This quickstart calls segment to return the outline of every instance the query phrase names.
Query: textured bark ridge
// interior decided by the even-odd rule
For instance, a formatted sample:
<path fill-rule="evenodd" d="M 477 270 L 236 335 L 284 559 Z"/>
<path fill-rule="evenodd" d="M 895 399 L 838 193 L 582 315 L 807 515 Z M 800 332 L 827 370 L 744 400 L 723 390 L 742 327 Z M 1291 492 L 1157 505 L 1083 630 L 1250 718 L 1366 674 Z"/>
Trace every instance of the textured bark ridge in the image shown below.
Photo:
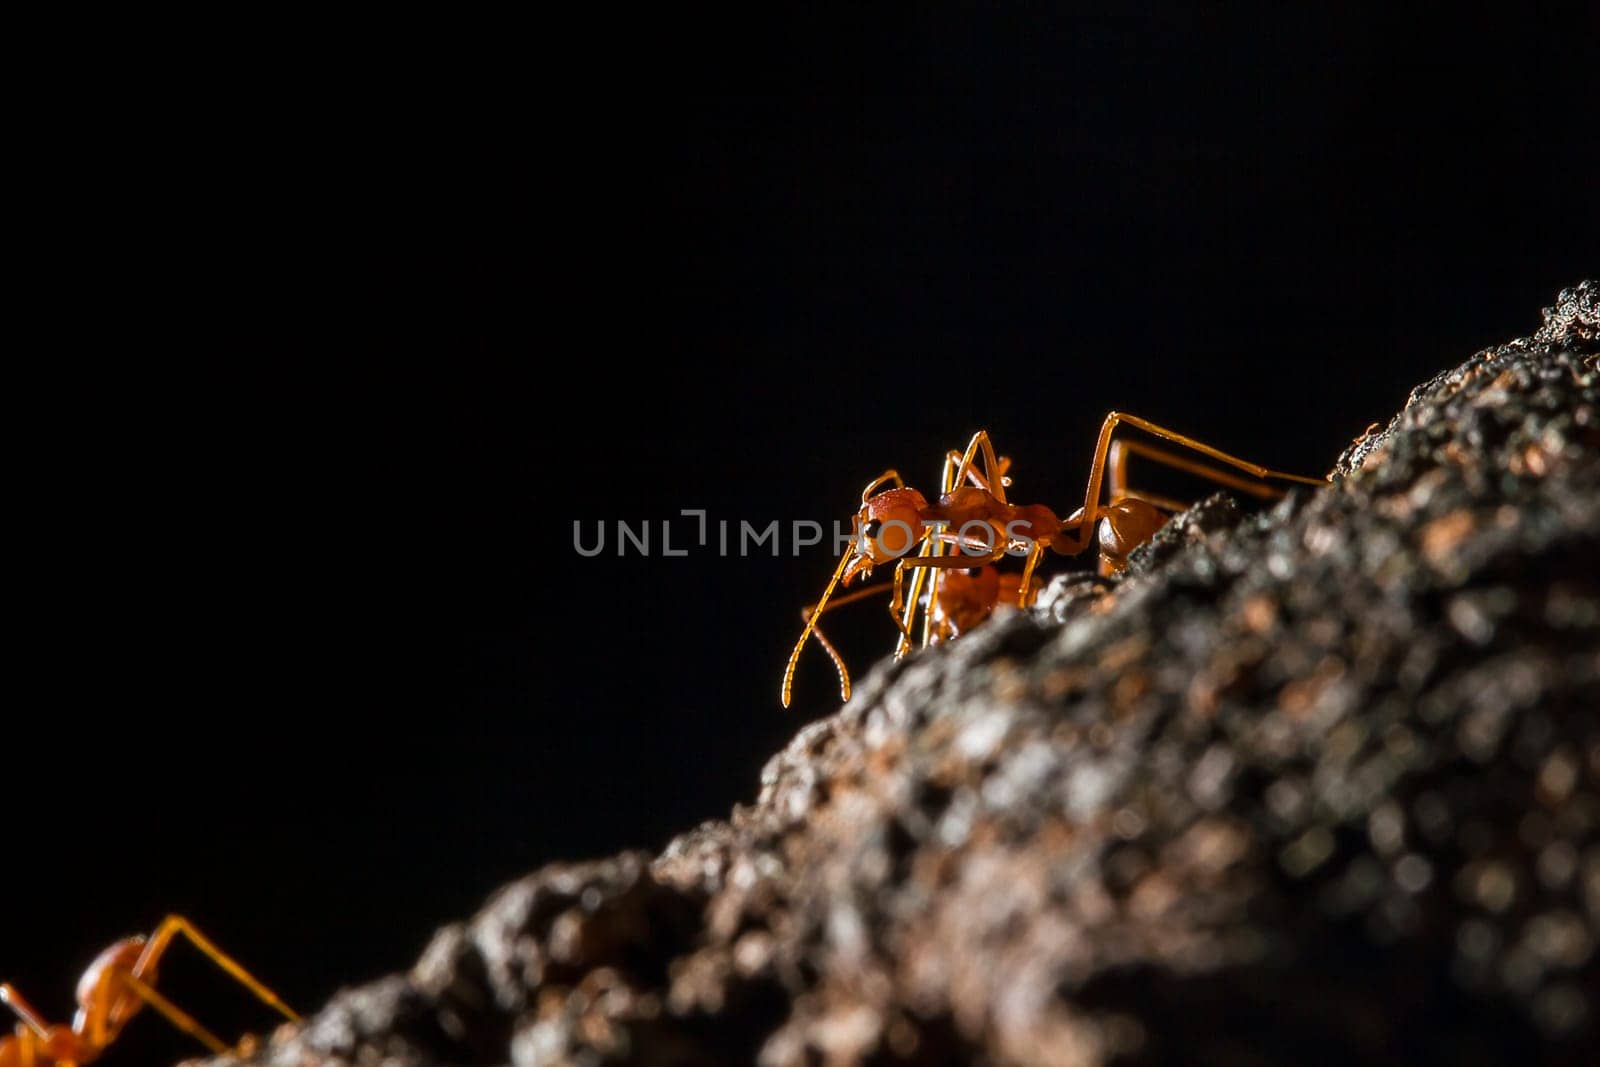
<path fill-rule="evenodd" d="M 1564 291 L 1534 336 L 1483 352 L 1414 391 L 1402 412 L 1340 456 L 1335 482 L 1246 519 L 1227 497 L 1213 497 L 1172 522 L 1117 581 L 1058 579 L 1037 611 L 1008 613 L 958 641 L 875 669 L 841 713 L 807 727 L 766 765 L 757 802 L 678 837 L 663 853 L 549 867 L 497 892 L 478 916 L 442 930 L 411 973 L 343 993 L 300 1028 L 285 1028 L 245 1062 L 260 1064 L 806 1064 L 1395 1063 L 1589 1063 L 1600 1036 L 1600 285 Z"/>

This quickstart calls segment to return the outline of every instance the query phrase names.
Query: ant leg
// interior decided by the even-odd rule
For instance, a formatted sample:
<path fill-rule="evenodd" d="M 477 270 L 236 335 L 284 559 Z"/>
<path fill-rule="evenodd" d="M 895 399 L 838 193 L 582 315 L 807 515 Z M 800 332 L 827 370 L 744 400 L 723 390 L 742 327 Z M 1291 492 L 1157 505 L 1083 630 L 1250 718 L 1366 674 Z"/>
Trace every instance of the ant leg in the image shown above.
<path fill-rule="evenodd" d="M 228 1051 L 226 1044 L 146 982 L 131 973 L 121 973 L 116 975 L 128 989 L 152 1007 L 177 1029 L 195 1038 L 209 1049 L 213 1054 L 222 1055 Z"/>
<path fill-rule="evenodd" d="M 965 477 L 979 488 L 988 491 L 988 478 L 970 466 L 968 458 L 956 450 L 948 450 L 941 473 L 941 499 L 960 484 L 961 472 L 965 470 Z M 921 585 L 926 573 L 928 589 L 928 610 L 924 612 L 922 646 L 926 648 L 933 643 L 933 606 L 937 601 L 942 571 L 935 569 L 918 569 L 913 578 L 913 596 L 920 597 Z M 943 556 L 943 540 L 935 534 L 929 537 L 920 555 Z M 907 642 L 902 642 L 901 648 L 897 648 L 897 657 L 909 647 Z M 1000 472 L 1004 482 L 1004 467 Z"/>
<path fill-rule="evenodd" d="M 969 473 L 975 457 L 981 452 L 983 463 L 983 476 L 990 486 L 986 489 L 1002 504 L 1006 503 L 1004 468 L 997 459 L 988 434 L 986 430 L 980 430 L 973 437 L 963 454 L 950 487 L 959 486 Z"/>
<path fill-rule="evenodd" d="M 1006 555 L 1009 546 L 1002 541 L 989 552 L 982 554 L 967 554 L 963 552 L 953 555 L 911 557 L 903 561 L 906 566 L 916 568 L 949 569 L 960 569 L 994 563 Z"/>
<path fill-rule="evenodd" d="M 84 1033 L 91 1044 L 98 1048 L 103 1048 L 109 1043 L 108 1024 L 110 1009 L 112 1004 L 111 989 L 115 971 L 108 969 L 102 973 L 88 1001 L 89 1007 L 74 1022 L 74 1028 Z"/>
<path fill-rule="evenodd" d="M 889 607 L 889 612 L 903 636 L 905 628 L 905 623 L 902 616 L 904 611 L 904 564 L 903 560 L 896 563 L 893 574 L 892 585 L 893 593 Z"/>
<path fill-rule="evenodd" d="M 891 611 L 899 631 L 897 635 L 895 658 L 901 658 L 910 648 L 909 634 L 915 615 L 917 601 L 920 595 L 921 583 L 917 574 L 913 576 L 912 587 L 909 598 L 904 598 L 905 558 L 897 562 L 894 572 L 894 595 Z M 919 553 L 926 551 L 927 545 L 926 541 L 919 548 Z"/>
<path fill-rule="evenodd" d="M 963 453 L 951 449 L 946 455 L 942 488 L 942 493 L 947 493 L 957 485 L 953 477 L 954 471 L 961 469 Z M 973 485 L 986 491 L 991 491 L 990 478 L 973 466 L 969 466 L 966 471 L 966 479 Z M 998 460 L 998 476 L 1002 487 L 1009 487 L 1011 483 L 1008 473 L 1011 462 L 1010 457 L 1000 456 Z"/>
<path fill-rule="evenodd" d="M 257 998 L 293 1022 L 298 1022 L 300 1017 L 269 989 L 201 933 L 183 916 L 171 915 L 164 919 L 153 934 L 131 972 L 133 978 L 141 980 L 155 968 L 175 936 L 181 934 L 221 969 L 252 992 Z"/>
<path fill-rule="evenodd" d="M 1108 415 L 1102 430 L 1102 439 L 1108 438 L 1110 430 L 1120 423 L 1124 423 L 1163 439 L 1188 448 L 1223 463 L 1248 472 L 1255 478 L 1285 480 L 1316 486 L 1328 485 L 1326 478 L 1312 478 L 1275 470 L 1242 459 L 1149 421 L 1135 416 L 1113 412 Z"/>
<path fill-rule="evenodd" d="M 948 494 L 966 481 L 988 493 L 1003 504 L 1005 500 L 1005 490 L 1010 484 L 1008 473 L 1011 462 L 1009 457 L 1001 456 L 996 459 L 987 431 L 979 431 L 970 442 L 965 453 L 950 450 L 946 454 L 941 483 L 941 494 Z M 943 567 L 947 565 L 922 565 L 928 572 L 928 604 L 932 604 L 938 596 Z M 933 643 L 934 631 L 931 610 L 924 615 L 923 648 Z M 943 539 L 933 538 L 932 552 L 925 552 L 921 555 L 943 556 Z M 980 450 L 984 458 L 984 470 L 980 472 L 972 461 Z"/>
<path fill-rule="evenodd" d="M 916 607 L 923 602 L 923 585 L 927 582 L 927 603 L 930 607 L 924 611 L 921 647 L 927 648 L 931 642 L 932 605 L 938 594 L 939 574 L 938 569 L 928 570 L 929 565 L 914 561 L 941 557 L 943 553 L 943 541 L 936 530 L 930 529 L 926 534 L 916 558 L 902 558 L 897 567 L 897 579 L 905 566 L 914 568 L 910 594 L 902 620 L 902 636 L 897 644 L 896 659 L 911 651 Z M 948 492 L 953 486 L 953 472 L 947 456 L 942 482 L 942 492 Z M 969 476 L 976 477 L 975 472 L 969 470 Z"/>
<path fill-rule="evenodd" d="M 940 547 L 936 538 L 929 537 L 924 543 L 918 557 L 902 559 L 896 568 L 897 580 L 906 567 L 914 568 L 910 591 L 903 614 L 900 619 L 901 635 L 897 643 L 895 658 L 899 659 L 911 650 L 916 611 L 923 601 L 923 586 L 930 573 L 917 563 L 916 559 L 930 558 L 930 548 L 936 556 Z M 923 619 L 923 634 L 922 647 L 929 645 L 929 631 L 931 611 L 925 609 Z M 928 604 L 937 594 L 937 571 L 933 571 L 928 590 Z"/>
<path fill-rule="evenodd" d="M 813 615 L 817 615 L 834 610 L 846 604 L 888 591 L 889 587 L 885 584 L 879 583 L 832 599 L 828 605 L 819 609 L 815 606 L 803 608 L 801 612 L 802 622 L 809 621 Z"/>
<path fill-rule="evenodd" d="M 1035 540 L 1030 549 L 1019 587 L 1019 596 L 1018 607 L 1027 608 L 1033 575 L 1044 550 L 1044 546 L 1042 542 Z"/>
<path fill-rule="evenodd" d="M 846 573 L 855 554 L 854 546 L 846 548 L 821 598 L 805 615 L 805 626 L 790 655 L 785 670 L 781 690 L 781 704 L 787 708 L 791 703 L 793 678 L 803 647 L 814 631 L 840 673 L 842 699 L 848 701 L 850 693 L 848 673 L 837 651 L 816 628 L 816 617 L 823 612 L 832 593 Z M 897 488 L 904 488 L 904 481 L 895 469 L 887 469 L 862 490 L 862 503 L 866 503 L 879 486 L 892 481 Z"/>
<path fill-rule="evenodd" d="M 1100 496 L 1112 434 L 1122 423 L 1193 450 L 1220 462 L 1247 472 L 1256 479 L 1282 479 L 1320 486 L 1327 484 L 1326 479 L 1313 479 L 1274 470 L 1239 458 L 1142 418 L 1113 411 L 1107 415 L 1102 425 L 1096 445 L 1083 507 L 1063 524 L 1063 536 L 1067 536 L 1067 528 L 1071 528 L 1069 552 L 1077 552 L 1086 547 L 1092 535 L 1101 509 Z"/>
<path fill-rule="evenodd" d="M 1131 498 L 1146 502 L 1171 512 L 1181 511 L 1188 506 L 1186 502 L 1131 488 L 1126 472 L 1129 456 L 1141 452 L 1132 442 L 1116 439 L 1110 443 L 1107 459 L 1107 494 L 1111 502 Z"/>
<path fill-rule="evenodd" d="M 22 1024 L 14 1028 L 14 1034 L 20 1053 L 20 1067 L 71 1067 L 75 1062 L 93 1057 L 95 1049 L 86 1048 L 78 1033 L 65 1033 L 58 1028 L 52 1041 L 52 1029 L 26 999 L 10 984 L 0 983 L 0 1002 L 10 1008 Z"/>
<path fill-rule="evenodd" d="M 927 586 L 927 606 L 924 611 L 921 647 L 928 648 L 933 642 L 933 607 L 939 594 L 942 571 L 937 568 L 917 568 L 913 576 L 913 597 L 920 600 L 922 583 L 926 578 Z M 942 544 L 933 538 L 929 538 L 934 548 L 933 556 L 942 555 Z"/>
<path fill-rule="evenodd" d="M 1168 510 L 1181 510 L 1188 505 L 1171 499 L 1129 489 L 1126 471 L 1129 455 L 1142 456 L 1169 467 L 1189 473 L 1226 487 L 1266 500 L 1280 500 L 1284 492 L 1271 486 L 1247 479 L 1142 442 L 1119 440 L 1112 441 L 1108 455 L 1108 492 L 1112 500 L 1134 496 Z"/>
<path fill-rule="evenodd" d="M 0 1002 L 6 1005 L 17 1016 L 30 1032 L 42 1039 L 48 1037 L 48 1028 L 41 1017 L 29 1003 L 10 983 L 0 983 Z"/>

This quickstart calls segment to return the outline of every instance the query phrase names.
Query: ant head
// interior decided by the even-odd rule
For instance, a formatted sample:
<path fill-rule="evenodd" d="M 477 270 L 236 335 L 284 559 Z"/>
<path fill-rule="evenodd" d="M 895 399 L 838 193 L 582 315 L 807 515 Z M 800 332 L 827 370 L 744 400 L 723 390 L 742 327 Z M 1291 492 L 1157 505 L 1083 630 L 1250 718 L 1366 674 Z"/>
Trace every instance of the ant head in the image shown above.
<path fill-rule="evenodd" d="M 847 581 L 858 569 L 869 573 L 873 565 L 892 562 L 910 553 L 921 539 L 923 521 L 922 514 L 928 503 L 919 491 L 909 488 L 896 488 L 877 493 L 866 499 L 854 519 L 855 548 L 860 557 L 847 574 Z"/>
<path fill-rule="evenodd" d="M 142 1008 L 143 1001 L 127 990 L 125 986 L 112 980 L 114 975 L 131 972 L 143 953 L 147 941 L 141 935 L 117 941 L 99 954 L 82 975 L 76 991 L 76 997 L 81 1013 L 92 1013 L 102 998 L 108 998 L 106 1021 L 113 1034 Z M 154 974 L 146 972 L 145 981 L 154 981 Z"/>

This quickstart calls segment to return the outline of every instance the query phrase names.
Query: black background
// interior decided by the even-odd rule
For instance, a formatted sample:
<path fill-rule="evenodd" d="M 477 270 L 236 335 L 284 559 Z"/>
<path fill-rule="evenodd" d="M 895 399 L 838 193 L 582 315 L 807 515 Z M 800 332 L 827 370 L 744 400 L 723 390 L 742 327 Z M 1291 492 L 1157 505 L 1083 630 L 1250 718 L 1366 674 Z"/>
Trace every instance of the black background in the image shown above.
<path fill-rule="evenodd" d="M 646 848 L 756 795 L 760 765 L 802 723 L 834 709 L 832 669 L 809 652 L 790 713 L 776 705 L 783 659 L 833 563 L 824 549 L 745 557 L 617 558 L 615 521 L 672 520 L 686 507 L 732 523 L 847 519 L 861 484 L 888 465 L 931 484 L 942 452 L 984 426 L 1017 462 L 1015 496 L 1073 509 L 1103 412 L 1130 410 L 1279 468 L 1321 474 L 1352 436 L 1396 410 L 1409 387 L 1481 347 L 1531 331 L 1558 290 L 1597 270 L 1593 9 L 1407 15 L 1170 7 L 1108 17 L 1033 6 L 996 16 L 930 12 L 643 23 L 619 12 L 583 26 L 58 26 L 38 35 L 11 151 L 19 279 L 7 395 L 12 454 L 10 690 L 1 763 L 9 834 L 0 863 L 0 970 L 54 1017 L 66 1014 L 72 981 L 102 943 L 187 912 L 298 1006 L 410 963 L 438 922 L 469 913 L 493 886 L 547 861 Z M 174 967 L 174 994 L 229 1032 L 264 1020 L 192 961 Z M 885 619 L 865 606 L 836 626 L 859 668 L 889 647 Z M 608 524 L 607 554 L 587 560 L 573 550 L 573 521 Z M 168 1054 L 143 1023 L 115 1063 Z"/>

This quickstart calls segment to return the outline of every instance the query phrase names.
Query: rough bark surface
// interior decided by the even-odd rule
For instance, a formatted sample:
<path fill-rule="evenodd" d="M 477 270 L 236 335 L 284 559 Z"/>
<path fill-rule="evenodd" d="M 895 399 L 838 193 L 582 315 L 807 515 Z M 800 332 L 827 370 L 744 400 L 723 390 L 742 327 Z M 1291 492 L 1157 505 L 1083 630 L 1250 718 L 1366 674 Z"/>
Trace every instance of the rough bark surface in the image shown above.
<path fill-rule="evenodd" d="M 442 929 L 411 973 L 345 992 L 299 1028 L 284 1028 L 245 1062 L 278 1067 L 347 1064 L 916 1064 L 1593 1063 L 1600 1020 L 1600 285 L 1565 290 L 1535 335 L 1480 353 L 1415 390 L 1401 413 L 1345 450 L 1328 489 L 1302 491 L 1250 518 L 1220 495 L 1175 518 L 1117 580 L 1058 579 L 1035 612 L 1007 614 L 953 643 L 875 669 L 841 713 L 806 728 L 766 765 L 757 802 L 678 837 L 662 853 L 548 867 L 499 891 L 475 918 Z"/>

